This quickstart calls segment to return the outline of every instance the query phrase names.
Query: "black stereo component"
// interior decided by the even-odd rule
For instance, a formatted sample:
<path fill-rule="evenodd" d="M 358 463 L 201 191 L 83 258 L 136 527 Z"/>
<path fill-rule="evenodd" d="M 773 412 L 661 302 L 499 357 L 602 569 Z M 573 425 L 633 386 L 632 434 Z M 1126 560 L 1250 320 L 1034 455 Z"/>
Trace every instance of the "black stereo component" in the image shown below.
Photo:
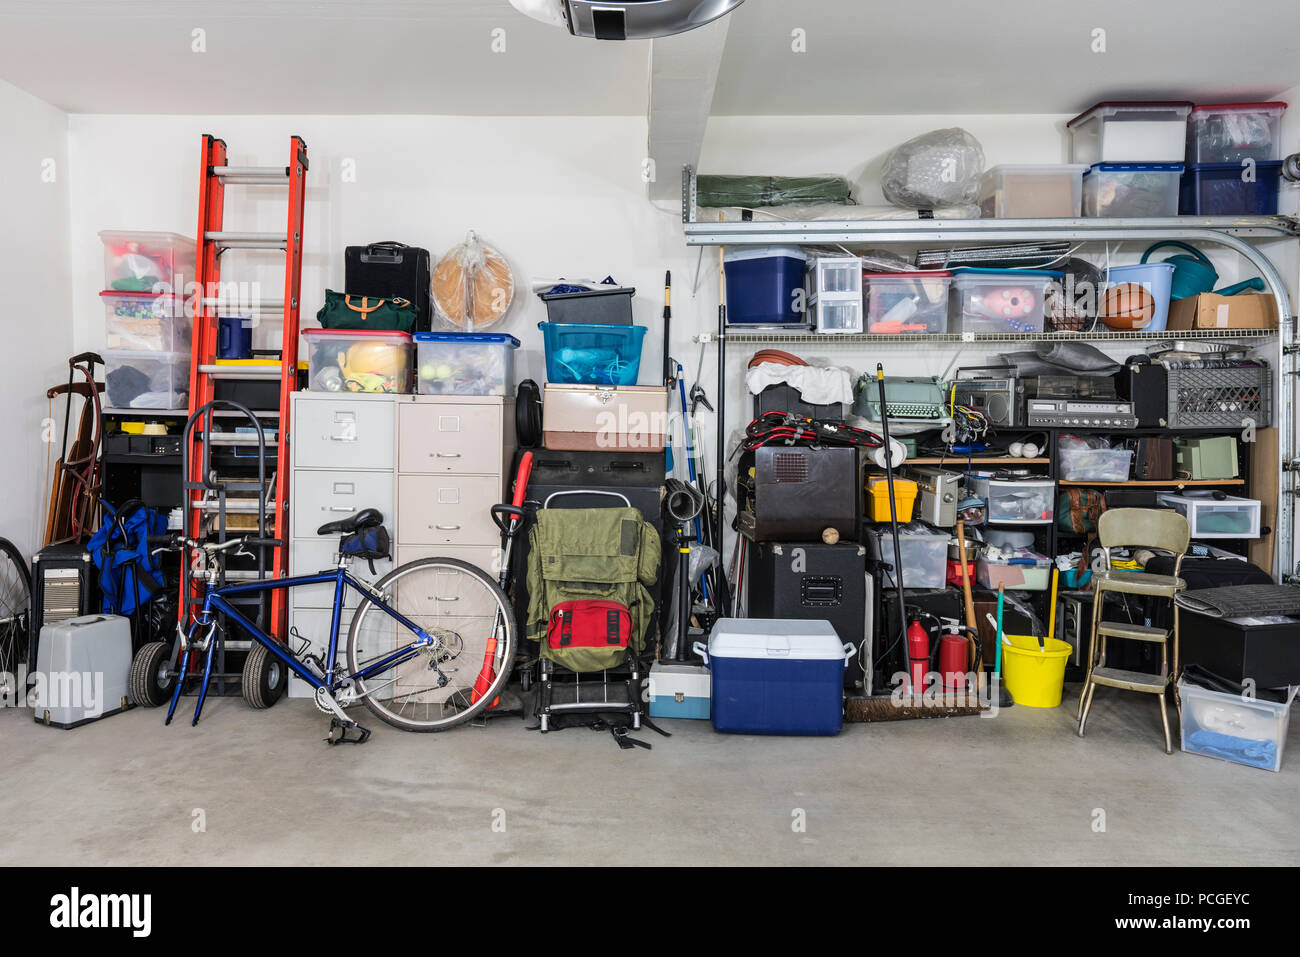
<path fill-rule="evenodd" d="M 1116 378 L 1118 397 L 1131 403 L 1138 427 L 1145 428 L 1164 427 L 1168 425 L 1168 390 L 1169 386 L 1168 373 L 1164 365 L 1144 362 L 1131 362 L 1121 369 Z"/>
<path fill-rule="evenodd" d="M 1087 428 L 1130 429 L 1138 427 L 1138 420 L 1130 403 L 1116 400 L 1084 399 L 1050 399 L 1034 398 L 1025 400 L 1026 425 L 1038 428 Z"/>

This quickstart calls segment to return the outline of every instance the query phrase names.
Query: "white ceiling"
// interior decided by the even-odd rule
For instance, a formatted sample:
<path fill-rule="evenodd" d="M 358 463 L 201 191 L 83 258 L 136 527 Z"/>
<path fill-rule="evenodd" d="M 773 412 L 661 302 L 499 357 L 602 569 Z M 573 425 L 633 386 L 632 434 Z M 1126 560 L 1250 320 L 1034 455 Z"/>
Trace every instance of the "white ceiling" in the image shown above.
<path fill-rule="evenodd" d="M 645 115 L 650 44 L 583 41 L 524 17 L 499 0 L 0 0 L 0 77 L 72 113 L 249 113 L 539 115 Z M 921 0 L 748 0 L 731 17 L 712 110 L 713 114 L 1071 113 L 1107 97 L 1174 97 L 1198 100 L 1271 96 L 1300 84 L 1300 1 L 1258 0 L 1246 5 L 1214 0 Z M 191 52 L 191 30 L 205 29 L 207 53 Z M 1092 30 L 1106 29 L 1107 53 L 1091 52 Z M 805 31 L 807 52 L 792 52 L 792 30 Z M 492 52 L 495 28 L 504 29 L 505 52 Z"/>

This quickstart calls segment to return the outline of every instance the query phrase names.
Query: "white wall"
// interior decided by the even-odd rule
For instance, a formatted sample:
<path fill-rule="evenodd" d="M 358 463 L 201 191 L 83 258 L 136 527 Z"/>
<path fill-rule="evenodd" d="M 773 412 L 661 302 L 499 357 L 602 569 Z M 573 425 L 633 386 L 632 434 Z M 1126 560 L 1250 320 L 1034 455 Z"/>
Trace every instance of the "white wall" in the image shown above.
<path fill-rule="evenodd" d="M 11 539 L 30 557 L 43 531 L 43 499 L 48 486 L 47 453 L 57 454 L 46 440 L 42 424 L 49 412 L 45 389 L 67 378 L 66 359 L 74 352 L 69 285 L 69 185 L 71 178 L 67 153 L 67 116 L 53 107 L 0 80 L 0 210 L 5 226 L 0 232 L 0 286 L 10 291 L 3 317 L 5 374 L 0 390 L 4 403 L 0 426 L 0 535 Z M 55 419 L 62 421 L 61 404 Z"/>

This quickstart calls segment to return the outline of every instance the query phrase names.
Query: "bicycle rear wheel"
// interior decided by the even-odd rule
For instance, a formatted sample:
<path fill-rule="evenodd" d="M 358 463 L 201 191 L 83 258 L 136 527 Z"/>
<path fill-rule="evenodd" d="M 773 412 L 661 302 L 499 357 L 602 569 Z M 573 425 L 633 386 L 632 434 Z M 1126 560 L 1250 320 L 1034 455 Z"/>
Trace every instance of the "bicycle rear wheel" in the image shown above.
<path fill-rule="evenodd" d="M 435 645 L 417 649 L 413 657 L 369 678 L 356 680 L 356 691 L 370 710 L 387 723 L 409 731 L 438 732 L 466 722 L 489 707 L 508 680 L 516 649 L 516 631 L 508 598 L 488 573 L 458 559 L 428 558 L 402 565 L 375 583 L 386 604 L 439 640 Z M 416 636 L 367 598 L 358 607 L 349 630 L 347 648 L 349 672 L 353 674 L 396 651 L 415 648 Z M 486 689 L 476 695 L 476 684 Z"/>
<path fill-rule="evenodd" d="M 0 538 L 0 691 L 8 695 L 16 694 L 20 689 L 16 688 L 17 676 L 20 664 L 25 664 L 28 651 L 28 632 L 31 603 L 31 590 L 30 573 L 26 562 L 19 550 L 9 540 Z"/>

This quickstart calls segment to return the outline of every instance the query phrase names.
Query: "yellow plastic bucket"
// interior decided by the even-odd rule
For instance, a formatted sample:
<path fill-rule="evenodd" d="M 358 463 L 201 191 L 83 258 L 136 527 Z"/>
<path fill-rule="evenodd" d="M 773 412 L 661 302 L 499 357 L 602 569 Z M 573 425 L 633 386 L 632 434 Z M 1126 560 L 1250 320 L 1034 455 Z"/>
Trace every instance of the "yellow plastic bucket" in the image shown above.
<path fill-rule="evenodd" d="M 1012 642 L 1009 646 L 1004 642 L 1002 649 L 1002 668 L 1003 680 L 1016 705 L 1039 708 L 1055 708 L 1061 703 L 1065 666 L 1074 648 L 1065 642 L 1051 638 L 1044 639 L 1045 650 L 1040 650 L 1038 637 L 1006 634 L 1006 640 Z"/>

